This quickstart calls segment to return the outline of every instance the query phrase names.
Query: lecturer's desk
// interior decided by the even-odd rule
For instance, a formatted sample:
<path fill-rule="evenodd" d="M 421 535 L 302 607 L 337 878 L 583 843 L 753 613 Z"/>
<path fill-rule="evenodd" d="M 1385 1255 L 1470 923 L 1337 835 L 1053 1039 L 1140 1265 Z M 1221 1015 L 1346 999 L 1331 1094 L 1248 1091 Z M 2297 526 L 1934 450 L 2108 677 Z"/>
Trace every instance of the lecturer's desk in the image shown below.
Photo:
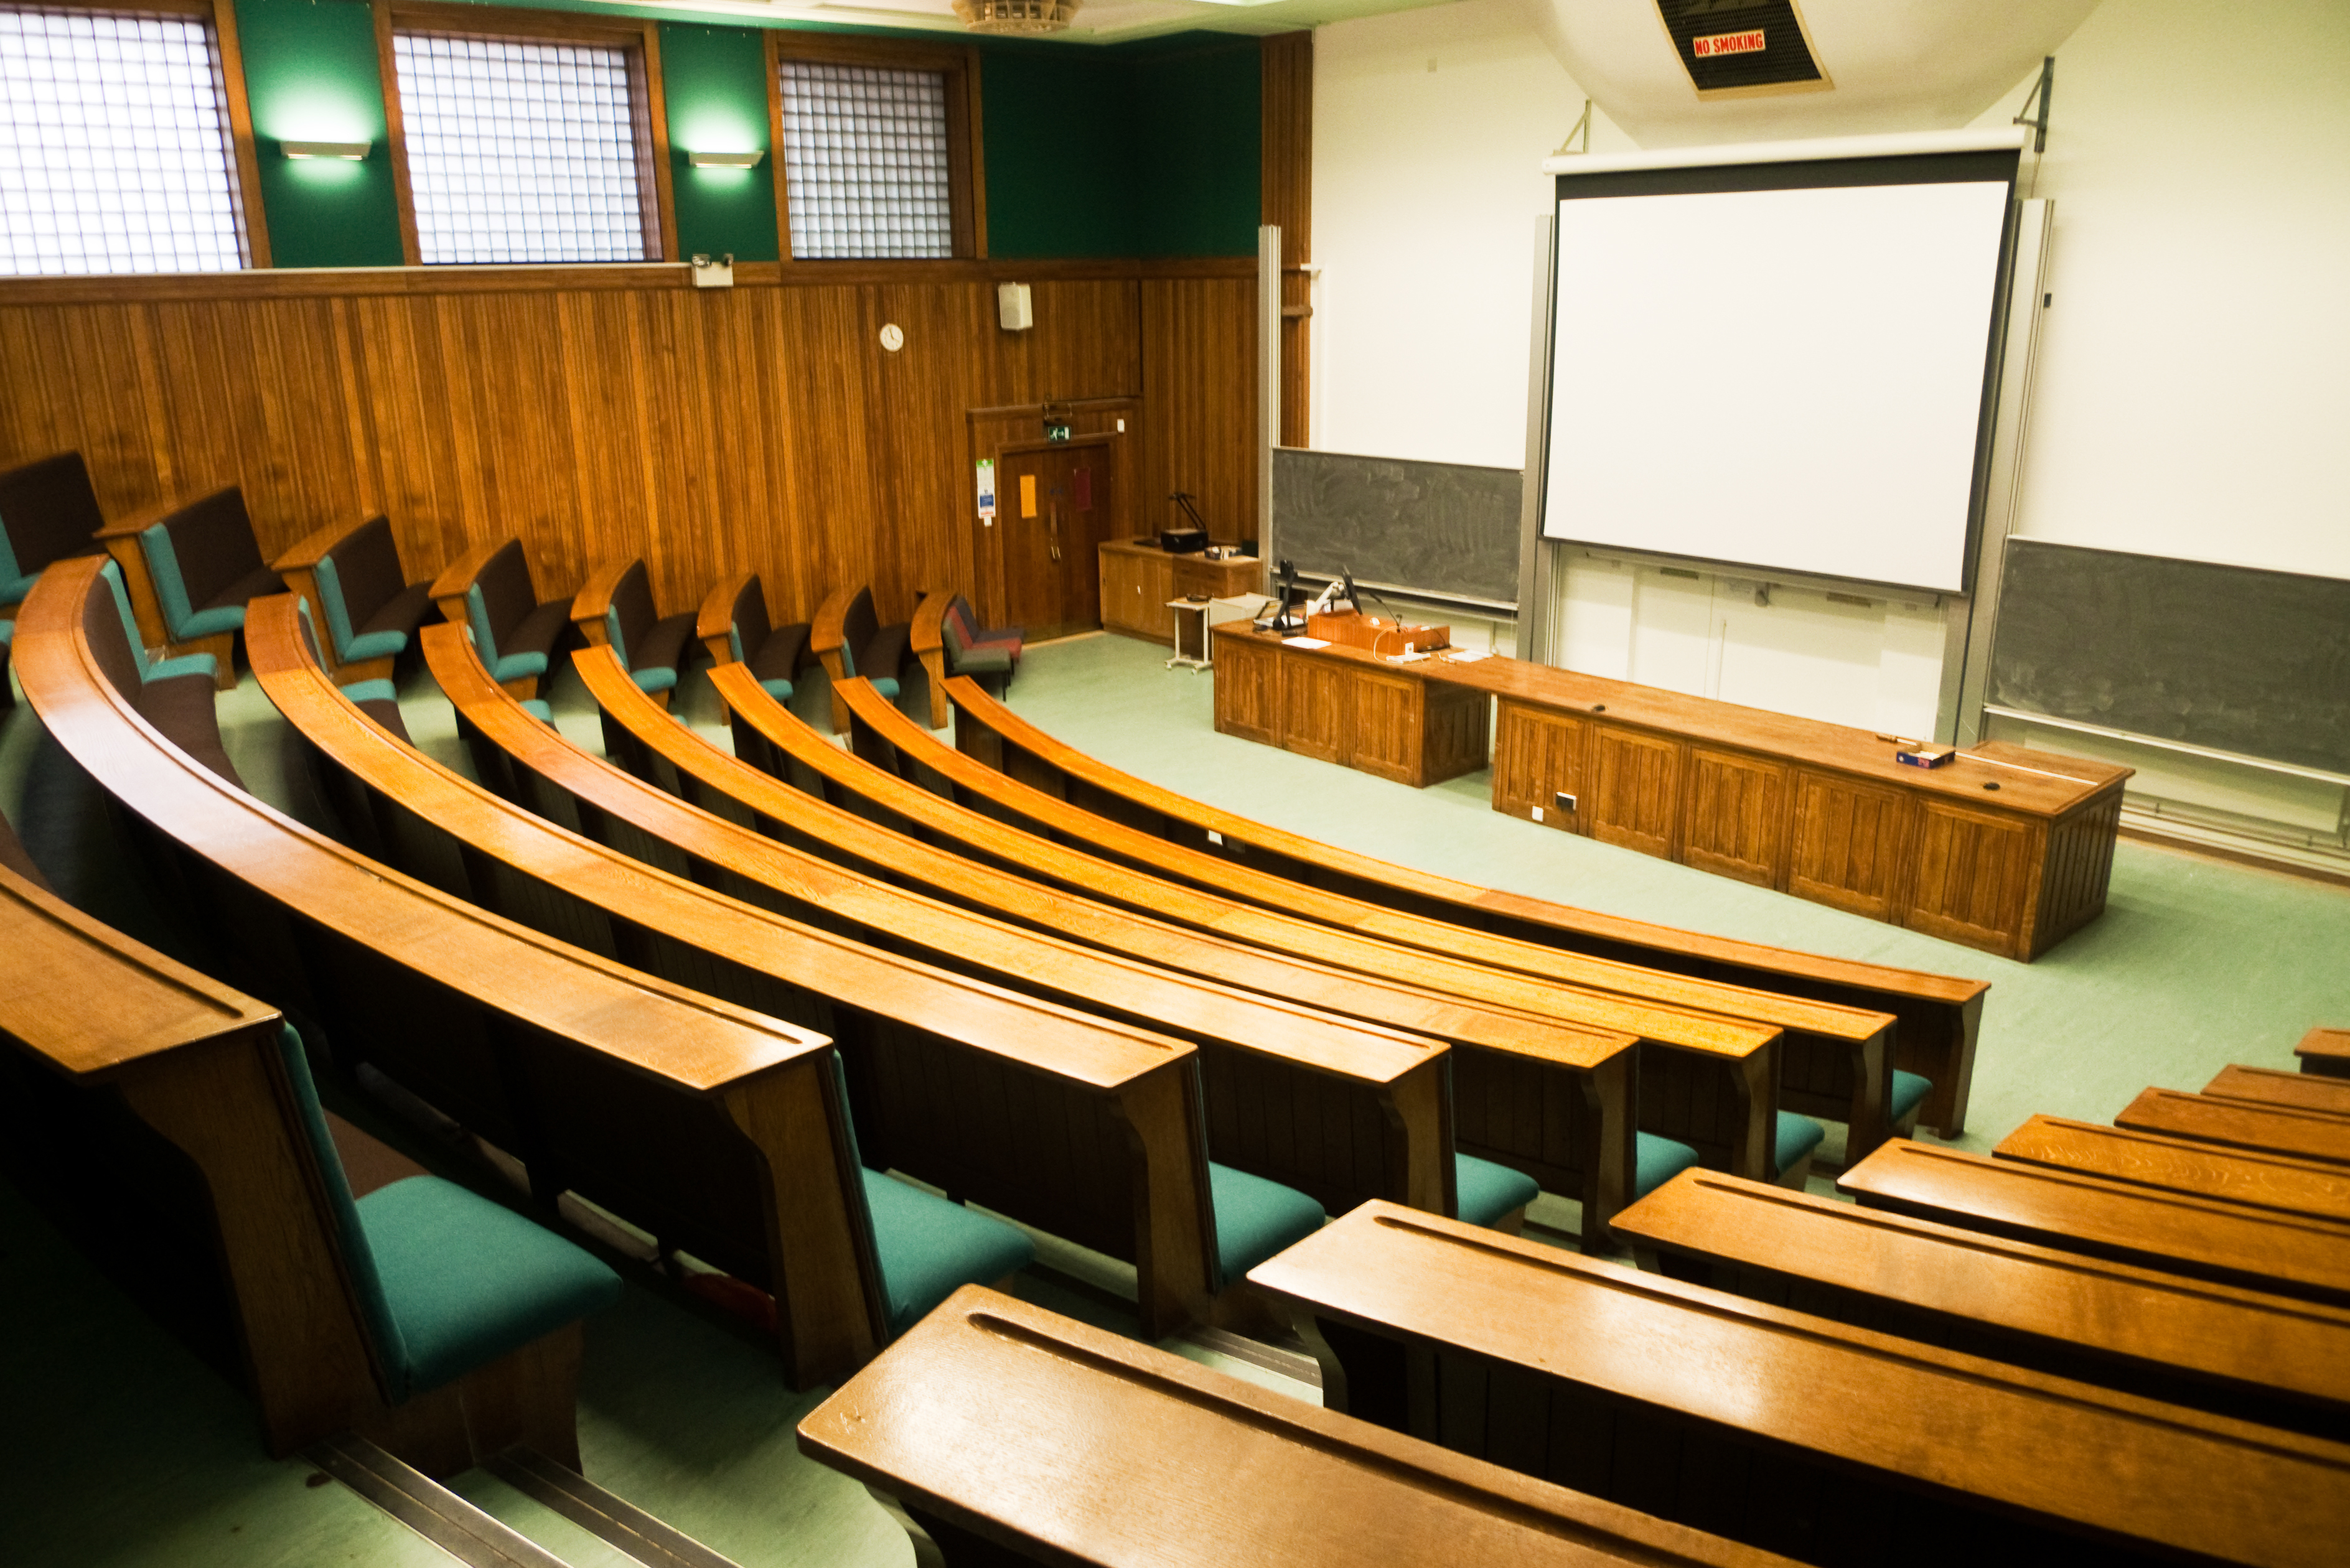
<path fill-rule="evenodd" d="M 1995 742 L 1974 747 L 1938 770 L 1897 763 L 1893 745 L 1866 732 L 1503 658 L 1397 665 L 1345 646 L 1302 649 L 1254 630 L 1219 628 L 1216 728 L 1419 786 L 1484 766 L 1490 696 L 1493 806 L 1504 812 L 2028 962 L 2095 918 L 2105 904 L 2126 769 Z"/>

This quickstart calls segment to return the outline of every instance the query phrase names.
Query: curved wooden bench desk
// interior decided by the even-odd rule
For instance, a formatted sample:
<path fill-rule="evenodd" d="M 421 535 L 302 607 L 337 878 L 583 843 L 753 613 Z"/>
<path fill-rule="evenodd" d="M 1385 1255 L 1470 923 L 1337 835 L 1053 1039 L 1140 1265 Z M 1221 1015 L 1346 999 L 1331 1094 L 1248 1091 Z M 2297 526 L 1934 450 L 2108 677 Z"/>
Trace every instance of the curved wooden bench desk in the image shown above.
<path fill-rule="evenodd" d="M 2320 1075 L 2232 1064 L 2221 1069 L 2200 1091 L 2206 1096 L 2350 1116 L 2350 1084 L 2329 1080 Z"/>
<path fill-rule="evenodd" d="M 1450 1198 L 1449 1064 L 1440 1044 L 1421 1035 L 1343 1021 L 1304 1005 L 1171 975 L 1129 951 L 1098 950 L 868 879 L 717 815 L 575 746 L 526 714 L 489 677 L 460 637 L 436 633 L 427 637 L 428 659 L 473 744 L 477 774 L 510 800 L 645 860 L 785 916 L 808 920 L 885 951 L 953 970 L 1092 1014 L 1181 1036 L 1201 1047 L 1208 1105 L 1227 1104 L 1232 1136 L 1220 1137 L 1211 1116 L 1211 1147 L 1221 1161 L 1306 1190 L 1332 1210 L 1379 1195 L 1443 1211 Z M 576 663 L 608 709 L 685 745 L 700 745 L 632 682 L 604 649 L 577 653 Z M 1525 1019 L 1520 1032 L 1539 1040 L 1556 1033 Z M 1607 1043 L 1620 1054 L 1631 1042 L 1617 1036 Z"/>
<path fill-rule="evenodd" d="M 2133 1393 L 2327 1437 L 2350 1434 L 2350 1311 L 2086 1257 L 1702 1171 L 1679 1176 L 1619 1215 L 1619 1235 L 1669 1277 L 1734 1292 L 1772 1304 Z"/>
<path fill-rule="evenodd" d="M 1439 1563 L 1575 1568 L 1793 1568 L 1779 1559 L 1330 1412 L 992 1292 L 967 1288 L 806 1417 L 797 1430 L 801 1452 L 895 1500 L 951 1563 L 1035 1563 L 1124 1568 L 1418 1568 Z"/>
<path fill-rule="evenodd" d="M 2251 1149 L 2230 1148 L 2210 1142 L 2035 1115 L 1993 1148 L 1997 1158 L 2188 1195 L 2350 1224 L 2350 1172 L 2338 1165 Z"/>
<path fill-rule="evenodd" d="M 2254 1151 L 2343 1165 L 2350 1163 L 2350 1118 L 2328 1110 L 2261 1103 L 2148 1087 L 2114 1118 L 2117 1127 Z"/>
<path fill-rule="evenodd" d="M 1503 973 L 1378 943 L 1172 884 L 1011 826 L 923 789 L 827 742 L 727 665 L 712 675 L 733 711 L 738 753 L 834 804 L 880 820 L 906 836 L 955 847 L 1071 894 L 1312 963 L 1378 978 L 1465 1002 L 1570 1023 L 1581 1029 L 1668 1035 L 1675 1048 L 1645 1065 L 1635 1129 L 1690 1144 L 1730 1168 L 1763 1176 L 1773 1153 L 1771 1089 L 1779 1031 L 1698 1012 L 1646 1007 L 1530 976 Z M 1458 1131 L 1464 1148 L 1519 1167 L 1563 1191 L 1560 1168 L 1539 1075 L 1484 1052 L 1462 1052 L 1456 1059 Z M 881 705 L 870 689 L 850 680 L 839 689 L 844 702 Z"/>
<path fill-rule="evenodd" d="M 1634 1148 L 1630 1129 L 1631 1034 L 1578 1028 L 1519 1011 L 1480 1007 L 1400 984 L 1301 962 L 1050 888 L 853 815 L 713 749 L 646 704 L 610 664 L 588 651 L 575 661 L 604 713 L 608 753 L 636 774 L 726 818 L 822 858 L 833 877 L 852 876 L 862 888 L 903 887 L 1032 930 L 1296 1004 L 1509 1057 L 1511 1074 L 1541 1108 L 1539 1137 L 1504 1155 L 1478 1143 L 1472 1153 L 1499 1158 L 1585 1201 L 1592 1241 L 1604 1238 L 1606 1220 L 1632 1192 Z M 1316 1135 L 1305 1100 L 1284 1113 L 1250 1103 L 1274 1092 L 1220 1052 L 1206 1057 L 1211 1144 L 1216 1150 L 1352 1146 L 1359 1137 L 1336 1125 Z M 1433 1196 L 1441 1186 L 1440 1166 L 1413 1164 L 1437 1181 L 1420 1198 L 1355 1185 L 1342 1200 L 1291 1155 L 1289 1180 L 1338 1211 L 1368 1196 L 1387 1196 L 1441 1212 L 1457 1210 Z M 723 665 L 722 698 L 729 703 L 764 706 L 764 694 L 743 665 Z M 1295 1056 L 1307 1043 L 1275 1032 L 1235 1043 L 1255 1055 Z M 464 711 L 490 697 L 479 681 L 462 667 L 443 680 Z M 545 752 L 555 741 L 504 722 L 500 744 Z M 800 727 L 818 764 L 863 765 Z M 931 805 L 943 804 L 882 774 L 874 775 Z M 1159 1020 L 1210 1044 L 1164 1007 Z M 1148 999 L 1139 993 L 1111 1006 L 1125 1012 Z M 1012 829 L 983 824 L 1005 838 L 1021 839 Z M 1442 1107 L 1451 1116 L 1458 1085 Z"/>
<path fill-rule="evenodd" d="M 25 690 L 50 734 L 120 807 L 126 823 L 149 839 L 223 953 L 217 969 L 324 1025 L 338 1062 L 371 1062 L 473 1130 L 521 1156 L 544 1209 L 569 1189 L 777 1295 L 777 1334 L 789 1373 L 801 1385 L 830 1380 L 864 1359 L 887 1336 L 883 1296 L 848 1196 L 857 1176 L 831 1044 L 823 1036 L 634 972 L 411 879 L 287 819 L 164 742 L 109 683 L 90 648 L 85 617 L 119 617 L 94 559 L 53 566 L 28 599 L 16 639 Z M 294 600 L 286 596 L 272 628 L 291 633 Z"/>
<path fill-rule="evenodd" d="M 2336 1562 L 2350 1519 L 2350 1446 L 2180 1407 L 1901 1340 L 1379 1204 L 1357 1210 L 1252 1272 L 1252 1282 L 1321 1324 L 1326 1397 L 1336 1388 L 1350 1412 L 1683 1522 L 1814 1563 L 1897 1565 L 1908 1561 L 2068 1561 L 2080 1536 L 2128 1560 L 2193 1558 L 2308 1568 Z"/>
<path fill-rule="evenodd" d="M 2079 1175 L 2066 1171 L 1909 1143 L 1894 1143 L 1843 1175 L 1837 1187 L 1869 1206 L 2058 1249 L 2245 1288 L 2350 1308 L 2350 1225 Z"/>
<path fill-rule="evenodd" d="M 111 1101 L 179 1151 L 192 1164 L 210 1227 L 190 1243 L 215 1247 L 235 1343 L 223 1347 L 242 1360 L 271 1453 L 282 1455 L 358 1423 L 381 1398 L 366 1337 L 308 1150 L 287 1111 L 292 1099 L 277 1045 L 281 1014 L 88 918 L 4 866 L 0 867 L 0 1046 L 13 1054 L 0 1068 L 35 1075 L 35 1082 L 9 1085 L 0 1123 L 38 1116 L 56 1137 L 81 1132 L 78 1110 L 104 1123 Z M 34 1194 L 52 1181 L 78 1185 L 77 1166 L 109 1157 L 108 1148 L 74 1148 L 75 1166 L 18 1175 Z M 164 1282 L 172 1298 L 203 1297 L 207 1272 L 192 1260 L 189 1277 Z M 9 1133 L 11 1165 L 47 1154 L 21 1126 Z M 89 1105 L 51 1105 L 67 1085 Z M 168 1270 L 182 1259 L 147 1259 L 149 1270 Z"/>
<path fill-rule="evenodd" d="M 1470 884 L 1339 848 L 1220 810 L 1118 771 L 1035 728 L 970 680 L 950 679 L 945 687 L 956 712 L 955 744 L 964 753 L 1030 786 L 1128 826 L 1309 887 L 1532 943 L 1783 994 L 1894 1013 L 1899 1023 L 1892 1065 L 1933 1081 L 1919 1120 L 1948 1139 L 1963 1132 L 1981 1004 L 1990 983 L 1821 956 L 1646 923 Z M 1850 1091 L 1835 1081 L 1840 1057 L 1802 1066 L 1791 1054 L 1782 1085 L 1783 1105 L 1808 1115 L 1838 1117 Z"/>
<path fill-rule="evenodd" d="M 1145 1323 L 1163 1334 L 1216 1298 L 1214 1227 L 1193 1046 L 884 953 L 703 888 L 567 831 L 453 774 L 369 723 L 307 655 L 287 600 L 257 606 L 250 644 L 265 690 L 328 767 L 328 792 L 361 845 L 505 916 L 567 937 L 670 981 L 776 1015 L 820 1022 L 843 1047 L 854 1099 L 880 1112 L 858 1130 L 876 1168 L 893 1168 L 1139 1266 Z M 425 628 L 427 659 L 464 629 Z"/>
<path fill-rule="evenodd" d="M 1712 1163 L 1766 1180 L 1778 1173 L 1773 1156 L 1780 1075 L 1775 1064 L 1731 1045 L 1723 1032 L 1788 1033 L 1843 1054 L 1851 1096 L 1842 1107 L 1854 1149 L 1872 1148 L 1887 1136 L 1888 1085 L 1885 1063 L 1895 1022 L 1890 1016 L 1773 995 L 1544 949 L 1305 888 L 1101 819 L 1017 783 L 943 745 L 870 690 L 850 680 L 837 693 L 850 710 L 852 744 L 858 755 L 976 813 L 992 815 L 1149 877 L 1152 908 L 1170 910 L 1185 881 L 1214 909 L 1214 928 L 1320 961 L 1406 981 L 1466 999 L 1526 1009 L 1597 1027 L 1629 1030 L 1643 1040 L 1641 1129 L 1691 1143 Z M 1664 1106 L 1721 1096 L 1720 1063 L 1734 1055 L 1742 1072 L 1711 1126 L 1666 1125 Z M 1211 875 L 1218 892 L 1196 891 Z"/>

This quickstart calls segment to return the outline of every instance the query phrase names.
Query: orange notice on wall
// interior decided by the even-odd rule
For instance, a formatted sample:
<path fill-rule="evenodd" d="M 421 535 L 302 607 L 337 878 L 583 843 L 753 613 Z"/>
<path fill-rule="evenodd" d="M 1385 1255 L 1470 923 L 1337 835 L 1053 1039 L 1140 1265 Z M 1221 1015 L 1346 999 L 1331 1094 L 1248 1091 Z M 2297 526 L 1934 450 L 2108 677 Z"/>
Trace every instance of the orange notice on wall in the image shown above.
<path fill-rule="evenodd" d="M 1034 474 L 1023 474 L 1020 479 L 1020 495 L 1021 517 L 1027 519 L 1037 517 L 1036 478 Z"/>

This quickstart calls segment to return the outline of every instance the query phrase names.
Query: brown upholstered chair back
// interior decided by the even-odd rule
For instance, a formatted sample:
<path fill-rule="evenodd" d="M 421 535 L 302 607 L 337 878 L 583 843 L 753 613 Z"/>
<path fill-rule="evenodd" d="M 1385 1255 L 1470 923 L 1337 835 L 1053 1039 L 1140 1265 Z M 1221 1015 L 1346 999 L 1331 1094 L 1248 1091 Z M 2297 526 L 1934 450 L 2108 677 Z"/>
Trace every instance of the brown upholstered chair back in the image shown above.
<path fill-rule="evenodd" d="M 361 627 L 407 588 L 388 518 L 380 514 L 337 543 L 328 554 L 334 561 L 345 607 L 354 628 Z"/>
<path fill-rule="evenodd" d="M 19 573 L 35 574 L 57 560 L 94 552 L 98 546 L 92 535 L 105 524 L 83 460 L 78 452 L 68 452 L 0 472 L 0 528 L 5 528 Z"/>
<path fill-rule="evenodd" d="M 659 618 L 650 587 L 649 576 L 641 557 L 630 566 L 615 586 L 609 608 L 624 663 L 633 668 Z"/>
<path fill-rule="evenodd" d="M 747 579 L 733 605 L 732 618 L 742 656 L 746 659 L 756 656 L 772 629 L 760 577 L 753 573 Z"/>
<path fill-rule="evenodd" d="M 491 635 L 501 648 L 539 605 L 520 540 L 510 540 L 485 564 L 477 579 Z"/>
<path fill-rule="evenodd" d="M 188 505 L 161 520 L 170 536 L 190 607 L 200 610 L 254 573 L 264 570 L 263 559 L 240 489 L 232 485 Z"/>
<path fill-rule="evenodd" d="M 875 639 L 879 628 L 868 586 L 860 589 L 847 607 L 843 620 L 844 663 L 851 675 L 864 673 L 857 670 L 855 661 Z"/>

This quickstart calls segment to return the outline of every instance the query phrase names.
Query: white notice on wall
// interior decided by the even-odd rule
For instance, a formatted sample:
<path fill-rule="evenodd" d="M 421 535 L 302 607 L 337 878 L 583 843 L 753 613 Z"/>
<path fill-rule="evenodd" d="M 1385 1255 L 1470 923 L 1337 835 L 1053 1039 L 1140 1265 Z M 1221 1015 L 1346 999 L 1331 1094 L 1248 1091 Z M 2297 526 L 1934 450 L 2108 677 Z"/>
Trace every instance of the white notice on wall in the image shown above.
<path fill-rule="evenodd" d="M 978 514 L 983 522 L 991 525 L 996 514 L 995 466 L 993 460 L 983 459 L 976 463 Z"/>

